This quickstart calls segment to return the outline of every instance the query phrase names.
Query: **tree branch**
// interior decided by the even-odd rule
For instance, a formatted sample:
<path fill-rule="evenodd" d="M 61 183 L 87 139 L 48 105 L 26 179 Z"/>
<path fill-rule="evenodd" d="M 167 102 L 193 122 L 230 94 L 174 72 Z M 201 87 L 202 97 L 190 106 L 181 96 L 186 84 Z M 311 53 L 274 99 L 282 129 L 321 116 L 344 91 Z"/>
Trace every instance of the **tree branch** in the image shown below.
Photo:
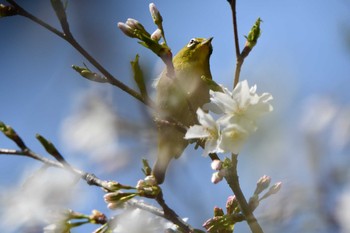
<path fill-rule="evenodd" d="M 237 165 L 238 161 L 237 159 L 238 155 L 233 153 L 231 159 L 232 163 L 232 167 L 229 168 L 227 173 L 225 176 L 225 178 L 231 189 L 235 195 L 239 204 L 241 210 L 246 219 L 247 222 L 252 232 L 253 233 L 263 233 L 263 231 L 257 220 L 254 215 L 250 208 L 248 203 L 245 198 L 243 193 L 240 187 L 239 178 L 237 172 Z"/>
<path fill-rule="evenodd" d="M 240 51 L 239 40 L 238 33 L 238 29 L 236 13 L 236 0 L 227 0 L 229 3 L 231 8 L 232 14 L 233 28 L 234 36 L 234 40 L 236 59 L 236 65 L 234 77 L 234 81 L 233 88 L 235 88 L 239 81 L 240 74 L 242 65 L 243 65 L 244 59 Z"/>
<path fill-rule="evenodd" d="M 234 37 L 235 50 L 236 54 L 236 58 L 238 58 L 240 55 L 239 41 L 238 32 L 237 20 L 236 13 L 236 0 L 228 0 L 229 3 L 231 8 L 232 14 L 233 27 Z"/>
<path fill-rule="evenodd" d="M 155 199 L 162 208 L 164 212 L 164 218 L 165 218 L 177 225 L 180 228 L 181 232 L 194 232 L 194 230 L 190 225 L 185 222 L 177 215 L 175 211 L 170 208 L 165 202 L 162 191 L 161 191 Z"/>
<path fill-rule="evenodd" d="M 153 107 L 156 106 L 151 99 L 147 98 L 143 98 L 143 96 L 120 81 L 116 78 L 110 73 L 95 59 L 77 42 L 67 27 L 63 28 L 66 30 L 64 33 L 51 26 L 35 16 L 31 14 L 20 6 L 13 0 L 6 0 L 15 7 L 18 12 L 18 14 L 23 16 L 27 18 L 45 28 L 63 39 L 69 43 L 73 47 L 82 55 L 94 66 L 104 75 L 110 84 L 115 86 L 132 96 L 136 99 L 148 106 Z"/>

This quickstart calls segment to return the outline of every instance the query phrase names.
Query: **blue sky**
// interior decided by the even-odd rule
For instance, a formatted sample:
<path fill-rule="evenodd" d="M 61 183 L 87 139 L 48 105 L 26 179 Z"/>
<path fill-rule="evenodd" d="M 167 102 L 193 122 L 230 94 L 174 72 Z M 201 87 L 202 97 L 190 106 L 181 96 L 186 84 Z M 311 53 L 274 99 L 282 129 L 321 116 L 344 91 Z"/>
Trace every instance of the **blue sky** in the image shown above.
<path fill-rule="evenodd" d="M 243 49 L 244 38 L 257 18 L 262 17 L 262 35 L 258 43 L 243 65 L 241 79 L 247 79 L 250 84 L 257 84 L 259 93 L 270 92 L 274 97 L 274 112 L 270 119 L 264 120 L 262 130 L 268 130 L 274 120 L 280 129 L 279 134 L 289 141 L 288 146 L 298 145 L 298 140 L 294 140 L 295 132 L 304 101 L 311 96 L 329 96 L 342 105 L 349 105 L 349 79 L 350 44 L 346 44 L 346 32 L 350 27 L 349 3 L 344 0 L 330 1 L 311 0 L 298 2 L 289 0 L 282 1 L 270 0 L 262 1 L 237 1 L 237 11 L 240 45 Z M 64 41 L 44 29 L 21 17 L 8 17 L 0 20 L 0 42 L 1 48 L 0 61 L 0 120 L 14 127 L 32 149 L 41 153 L 46 154 L 34 138 L 37 132 L 53 141 L 64 154 L 72 152 L 65 145 L 62 139 L 62 125 L 67 116 L 73 113 L 81 94 L 89 90 L 97 90 L 107 96 L 114 109 L 124 118 L 134 121 L 142 121 L 143 117 L 140 104 L 120 90 L 104 85 L 92 83 L 82 78 L 70 68 L 72 64 L 81 65 L 87 61 Z M 148 68 L 149 77 L 155 77 L 160 70 L 160 60 L 132 39 L 125 37 L 116 26 L 118 21 L 124 22 L 128 18 L 136 18 L 151 32 L 156 29 L 148 12 L 148 1 L 133 0 L 123 1 L 79 1 L 69 1 L 68 14 L 71 28 L 78 41 L 113 74 L 128 85 L 133 86 L 129 63 L 134 57 L 136 53 L 140 54 L 140 63 Z M 214 79 L 219 83 L 231 87 L 235 63 L 233 41 L 231 14 L 227 1 L 218 1 L 181 0 L 177 1 L 154 1 L 163 15 L 165 31 L 168 43 L 175 53 L 193 37 L 214 37 L 213 43 L 214 51 L 211 58 L 211 68 Z M 179 166 L 186 172 L 176 179 L 170 178 L 171 183 L 164 185 L 170 202 L 197 226 L 211 215 L 211 206 L 224 204 L 229 191 L 223 183 L 213 187 L 210 183 L 211 172 L 208 160 L 201 160 L 190 158 L 194 168 L 186 166 L 186 159 L 179 161 Z M 250 158 L 242 158 L 240 165 L 244 191 L 251 193 L 258 178 L 266 173 L 275 175 L 274 179 L 290 182 L 298 182 L 298 162 L 280 154 L 291 149 L 285 148 L 277 151 L 275 156 L 266 155 L 277 161 L 269 162 L 255 155 Z M 38 166 L 38 163 L 28 159 L 1 155 L 0 160 L 0 187 L 19 184 L 22 172 L 29 167 Z M 106 179 L 119 179 L 123 182 L 135 182 L 142 177 L 137 159 L 144 156 L 145 151 L 133 156 L 133 166 L 122 169 L 113 174 L 100 174 Z M 55 26 L 59 26 L 48 1 L 19 1 L 26 9 Z M 210 207 L 203 207 L 202 201 L 191 198 L 194 207 L 205 211 L 202 217 L 197 212 L 187 207 L 187 201 L 193 195 L 190 190 L 179 190 L 187 173 L 192 174 L 191 183 L 193 190 L 199 190 Z M 16 148 L 12 143 L 0 134 L 0 148 Z M 279 164 L 287 161 L 297 169 L 286 174 Z M 269 142 L 273 137 L 267 137 L 260 142 L 259 137 L 264 137 L 264 133 L 260 131 L 252 140 L 260 144 Z M 94 189 L 98 204 L 102 204 L 101 191 Z M 83 157 L 71 157 L 66 155 L 68 160 L 79 162 Z M 247 147 L 242 154 L 258 151 Z M 169 173 L 174 176 L 177 165 L 173 165 Z M 83 167 L 93 172 L 93 166 Z M 92 188 L 84 188 L 87 193 Z M 172 195 L 180 191 L 182 195 Z"/>

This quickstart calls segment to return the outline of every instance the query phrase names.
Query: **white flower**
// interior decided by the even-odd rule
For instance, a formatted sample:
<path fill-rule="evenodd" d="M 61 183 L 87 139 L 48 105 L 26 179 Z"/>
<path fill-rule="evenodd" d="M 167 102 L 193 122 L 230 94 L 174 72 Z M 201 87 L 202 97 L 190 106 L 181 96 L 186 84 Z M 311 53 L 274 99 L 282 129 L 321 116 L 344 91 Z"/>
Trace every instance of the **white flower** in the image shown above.
<path fill-rule="evenodd" d="M 273 99 L 270 93 L 264 93 L 261 95 L 256 94 L 256 85 L 250 88 L 249 87 L 248 83 L 245 79 L 244 81 L 238 83 L 234 89 L 232 93 L 225 88 L 223 88 L 224 92 L 218 92 L 210 91 L 211 99 L 210 97 L 211 103 L 207 105 L 209 109 L 216 113 L 224 114 L 220 119 L 221 124 L 229 125 L 234 123 L 238 125 L 248 131 L 251 132 L 256 130 L 256 120 L 262 115 L 273 110 L 272 105 L 268 102 Z"/>
<path fill-rule="evenodd" d="M 230 152 L 235 154 L 239 153 L 241 149 L 249 135 L 249 132 L 242 127 L 241 127 L 237 124 L 231 124 L 222 130 L 221 137 L 221 142 L 219 147 L 224 151 L 226 152 Z"/>
<path fill-rule="evenodd" d="M 201 125 L 194 125 L 189 128 L 185 136 L 185 139 L 203 139 L 207 140 L 205 142 L 204 155 L 206 155 L 210 153 L 217 153 L 222 152 L 219 148 L 218 146 L 220 142 L 219 126 L 212 116 L 207 113 L 205 113 L 200 107 L 197 111 L 198 120 Z"/>
<path fill-rule="evenodd" d="M 267 93 L 260 95 L 256 94 L 256 86 L 249 88 L 248 82 L 244 80 L 235 87 L 232 93 L 226 88 L 222 88 L 223 92 L 210 91 L 211 102 L 205 105 L 204 108 L 219 115 L 219 119 L 215 121 L 212 116 L 200 109 L 198 109 L 197 114 L 200 125 L 195 125 L 190 127 L 185 136 L 186 139 L 190 139 L 197 138 L 205 140 L 204 154 L 213 153 L 223 153 L 230 152 L 235 154 L 239 153 L 244 143 L 252 132 L 257 130 L 256 120 L 262 115 L 273 110 L 272 106 L 269 102 L 272 98 L 271 94 Z"/>

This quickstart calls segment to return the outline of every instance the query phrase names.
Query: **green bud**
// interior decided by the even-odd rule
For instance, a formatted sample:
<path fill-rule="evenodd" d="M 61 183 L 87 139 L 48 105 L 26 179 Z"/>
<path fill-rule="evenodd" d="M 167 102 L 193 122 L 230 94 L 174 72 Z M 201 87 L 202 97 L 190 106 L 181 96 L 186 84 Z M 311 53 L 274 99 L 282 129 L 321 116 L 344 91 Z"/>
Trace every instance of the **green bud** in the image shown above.
<path fill-rule="evenodd" d="M 138 191 L 138 195 L 144 197 L 150 198 L 154 198 L 158 196 L 161 190 L 159 186 L 157 185 L 148 185 L 146 181 L 144 181 L 146 182 L 139 186 Z"/>
<path fill-rule="evenodd" d="M 247 40 L 246 42 L 246 46 L 247 46 L 251 49 L 256 45 L 257 41 L 261 34 L 260 25 L 260 23 L 263 21 L 259 18 L 258 18 L 248 34 L 248 36 L 245 36 Z"/>
<path fill-rule="evenodd" d="M 13 7 L 12 6 L 8 6 L 1 4 L 0 5 L 0 18 L 2 17 L 13 16 L 18 14 L 17 10 Z"/>
<path fill-rule="evenodd" d="M 36 134 L 36 137 L 38 140 L 42 145 L 48 153 L 55 156 L 60 155 L 60 154 L 56 148 L 53 144 L 53 143 L 48 140 L 39 134 Z"/>
<path fill-rule="evenodd" d="M 0 131 L 3 132 L 4 135 L 16 143 L 18 147 L 22 149 L 23 150 L 27 149 L 27 147 L 24 143 L 23 141 L 12 127 L 8 125 L 6 125 L 2 122 L 0 120 Z"/>
<path fill-rule="evenodd" d="M 83 77 L 91 81 L 102 83 L 105 83 L 109 81 L 104 77 L 92 71 L 85 67 L 81 67 L 74 65 L 72 65 L 72 68 L 76 71 Z"/>
<path fill-rule="evenodd" d="M 110 191 L 117 191 L 121 189 L 122 187 L 122 186 L 119 182 L 109 181 L 108 181 L 106 185 L 106 188 Z"/>
<path fill-rule="evenodd" d="M 142 170 L 145 175 L 148 176 L 152 174 L 152 170 L 147 160 L 146 159 L 142 159 L 143 166 Z"/>

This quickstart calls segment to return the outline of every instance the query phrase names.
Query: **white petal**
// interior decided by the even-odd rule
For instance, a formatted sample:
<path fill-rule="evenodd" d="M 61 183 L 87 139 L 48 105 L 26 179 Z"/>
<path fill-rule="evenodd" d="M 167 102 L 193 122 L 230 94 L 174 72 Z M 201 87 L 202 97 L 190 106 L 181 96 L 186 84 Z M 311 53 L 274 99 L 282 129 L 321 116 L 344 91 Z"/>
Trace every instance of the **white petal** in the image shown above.
<path fill-rule="evenodd" d="M 212 129 L 216 129 L 217 127 L 215 120 L 213 118 L 210 114 L 204 112 L 202 109 L 198 108 L 197 112 L 198 120 L 201 125 L 206 128 Z"/>
<path fill-rule="evenodd" d="M 193 125 L 195 126 L 191 126 L 187 131 L 184 138 L 187 139 L 201 138 L 205 138 L 211 135 L 209 133 L 203 126 L 199 125 Z"/>

